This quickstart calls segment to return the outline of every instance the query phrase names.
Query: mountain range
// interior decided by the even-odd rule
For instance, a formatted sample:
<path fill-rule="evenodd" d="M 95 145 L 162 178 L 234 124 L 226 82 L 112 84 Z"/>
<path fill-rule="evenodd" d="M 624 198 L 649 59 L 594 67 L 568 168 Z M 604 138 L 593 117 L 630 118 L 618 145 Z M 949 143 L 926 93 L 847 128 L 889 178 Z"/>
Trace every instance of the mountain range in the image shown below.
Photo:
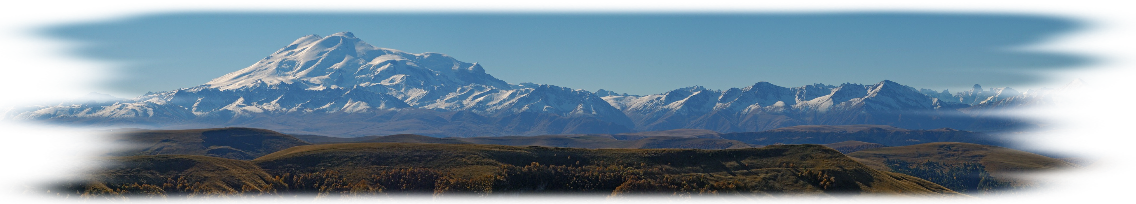
<path fill-rule="evenodd" d="M 177 129 L 239 126 L 271 129 L 294 134 L 353 136 L 405 134 L 466 137 L 481 136 L 616 133 L 680 129 L 703 129 L 721 132 L 753 132 L 800 125 L 878 124 L 910 129 L 928 129 L 949 128 L 974 131 L 996 131 L 1031 126 L 1028 121 L 988 115 L 986 111 L 1052 102 L 1053 89 L 1018 91 L 1008 88 L 984 89 L 976 84 L 972 90 L 954 93 L 914 88 L 888 80 L 873 84 L 808 85 L 799 87 L 784 87 L 761 81 L 749 87 L 715 90 L 694 86 L 651 95 L 628 95 L 602 89 L 594 92 L 551 85 L 526 83 L 511 84 L 491 76 L 480 64 L 464 62 L 440 53 L 411 53 L 372 46 L 347 31 L 326 36 L 304 36 L 248 67 L 225 75 L 198 86 L 162 92 L 153 92 L 131 99 L 80 100 L 13 110 L 5 114 L 8 119 L 44 121 L 51 123 L 84 126 Z"/>

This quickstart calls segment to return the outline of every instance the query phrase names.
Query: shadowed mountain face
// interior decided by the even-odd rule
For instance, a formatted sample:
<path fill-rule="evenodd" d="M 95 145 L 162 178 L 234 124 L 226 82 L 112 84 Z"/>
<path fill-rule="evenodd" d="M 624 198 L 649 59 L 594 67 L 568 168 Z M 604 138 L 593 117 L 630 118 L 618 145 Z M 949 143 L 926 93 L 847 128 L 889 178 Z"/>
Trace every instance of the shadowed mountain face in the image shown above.
<path fill-rule="evenodd" d="M 724 90 L 709 90 L 699 86 L 676 89 L 665 93 L 641 96 L 604 92 L 600 94 L 578 89 L 530 83 L 509 84 L 490 75 L 478 63 L 466 63 L 440 53 L 411 53 L 369 45 L 348 31 L 325 36 L 304 36 L 248 67 L 219 77 L 199 86 L 147 94 L 133 99 L 81 101 L 13 110 L 4 117 L 74 125 L 176 129 L 230 127 L 234 126 L 262 128 L 301 134 L 356 136 L 402 134 L 416 134 L 441 137 L 572 134 L 603 134 L 680 129 L 702 129 L 720 132 L 754 132 L 799 125 L 879 124 L 911 129 L 929 129 L 948 128 L 977 131 L 1004 130 L 1032 126 L 1027 121 L 989 116 L 989 110 L 1048 102 L 1048 90 L 1019 92 L 1006 88 L 986 90 L 980 88 L 952 95 L 939 92 L 920 90 L 887 80 L 872 85 L 852 84 L 831 85 L 817 84 L 798 87 L 782 87 L 763 81 L 747 87 Z"/>
<path fill-rule="evenodd" d="M 158 196 L 169 194 L 211 195 L 220 194 L 253 196 L 257 195 L 304 194 L 310 193 L 352 195 L 417 193 L 434 194 L 457 194 L 474 193 L 482 195 L 528 193 L 565 192 L 617 196 L 630 194 L 665 195 L 718 195 L 775 196 L 780 194 L 813 195 L 877 194 L 940 197 L 961 195 L 944 187 L 906 175 L 871 169 L 831 149 L 816 145 L 791 145 L 729 150 L 684 150 L 584 149 L 462 144 L 355 143 L 296 146 L 249 161 L 185 155 L 136 156 L 115 158 L 116 164 L 94 173 L 90 181 L 63 185 L 61 190 L 89 196 L 143 195 Z"/>
<path fill-rule="evenodd" d="M 994 146 L 964 143 L 946 142 L 940 142 L 894 147 L 886 147 L 856 151 L 847 155 L 866 165 L 875 169 L 902 173 L 926 179 L 960 192 L 980 194 L 987 194 L 998 193 L 1005 190 L 1032 187 L 1040 184 L 1025 177 L 1017 177 L 1015 173 L 1036 172 L 1073 167 L 1074 165 L 1065 161 L 1027 152 Z"/>

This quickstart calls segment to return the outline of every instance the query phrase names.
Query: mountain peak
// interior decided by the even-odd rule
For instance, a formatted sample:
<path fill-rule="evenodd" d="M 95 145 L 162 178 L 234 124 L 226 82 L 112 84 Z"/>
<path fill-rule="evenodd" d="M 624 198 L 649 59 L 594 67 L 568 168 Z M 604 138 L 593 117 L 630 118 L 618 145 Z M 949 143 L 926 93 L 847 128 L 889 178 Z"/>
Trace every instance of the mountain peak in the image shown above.
<path fill-rule="evenodd" d="M 480 64 L 462 62 L 442 53 L 426 53 L 414 54 L 392 49 L 380 48 L 371 45 L 354 36 L 352 32 L 339 32 L 321 38 L 317 35 L 304 36 L 260 61 L 246 68 L 228 74 L 206 83 L 209 87 L 219 88 L 225 90 L 251 87 L 262 82 L 269 85 L 301 83 L 314 87 L 368 87 L 377 85 L 402 88 L 413 87 L 432 89 L 426 87 L 459 86 L 478 84 L 496 87 L 508 87 L 508 84 L 485 73 Z"/>
<path fill-rule="evenodd" d="M 686 87 L 677 89 L 675 90 L 679 90 L 691 92 L 695 92 L 704 90 L 708 90 L 704 87 L 699 85 L 694 85 L 692 86 Z"/>
<path fill-rule="evenodd" d="M 884 80 L 872 86 L 871 90 L 875 90 L 878 91 L 888 89 L 896 90 L 900 90 L 914 92 L 918 92 L 918 90 L 914 88 L 904 85 L 898 83 L 890 80 Z"/>
<path fill-rule="evenodd" d="M 336 33 L 329 35 L 329 37 L 332 36 L 342 36 L 346 37 L 355 38 L 354 34 L 351 32 L 346 32 L 347 31 L 343 32 Z"/>
<path fill-rule="evenodd" d="M 751 87 L 781 87 L 766 81 L 761 81 L 756 83 Z"/>
<path fill-rule="evenodd" d="M 874 85 L 872 85 L 870 89 L 875 90 L 891 89 L 898 90 L 902 90 L 905 92 L 919 92 L 919 90 L 912 87 L 908 86 L 889 80 L 884 80 Z"/>
<path fill-rule="evenodd" d="M 629 95 L 625 93 L 621 94 L 613 91 L 602 89 L 600 89 L 596 91 L 595 94 L 600 97 L 613 96 L 626 96 Z"/>

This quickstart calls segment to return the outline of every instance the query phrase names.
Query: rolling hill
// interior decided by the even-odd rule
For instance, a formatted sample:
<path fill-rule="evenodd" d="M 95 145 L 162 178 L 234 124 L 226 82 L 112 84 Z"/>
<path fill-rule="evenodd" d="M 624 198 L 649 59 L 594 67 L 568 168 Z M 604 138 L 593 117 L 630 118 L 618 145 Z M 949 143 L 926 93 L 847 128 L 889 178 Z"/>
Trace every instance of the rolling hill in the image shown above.
<path fill-rule="evenodd" d="M 874 149 L 878 148 L 887 147 L 887 146 L 880 144 L 863 142 L 859 141 L 850 140 L 846 141 L 828 144 L 824 144 L 824 146 L 834 149 L 842 153 L 846 154 L 862 150 L 870 149 Z"/>
<path fill-rule="evenodd" d="M 859 141 L 890 146 L 901 146 L 935 142 L 961 142 L 1001 146 L 1003 142 L 987 134 L 976 132 L 956 130 L 947 128 L 928 130 L 911 130 L 882 125 L 802 125 L 757 132 L 722 133 L 720 138 L 741 141 L 749 144 L 758 145 L 787 144 L 827 144 L 848 141 Z"/>
<path fill-rule="evenodd" d="M 589 149 L 456 144 L 360 143 L 299 146 L 291 148 L 258 158 L 252 161 L 272 174 L 335 171 L 349 181 L 392 170 L 423 168 L 433 170 L 475 183 L 478 178 L 496 178 L 475 189 L 491 189 L 495 192 L 579 191 L 612 194 L 644 192 L 672 193 L 678 191 L 716 190 L 720 193 L 900 193 L 912 195 L 952 195 L 956 193 L 935 184 L 901 174 L 873 170 L 831 149 L 817 145 L 782 145 L 753 149 L 705 150 Z"/>
<path fill-rule="evenodd" d="M 89 180 L 72 183 L 60 186 L 62 192 L 74 192 L 78 195 L 89 196 L 109 196 L 126 194 L 156 196 L 163 196 L 169 194 L 205 194 L 216 195 L 233 194 L 247 192 L 268 192 L 282 185 L 259 167 L 247 161 L 195 155 L 146 155 L 108 158 L 107 161 L 110 165 L 96 172 L 92 172 Z"/>
<path fill-rule="evenodd" d="M 773 141 L 803 142 L 866 138 L 902 144 L 930 140 L 981 140 L 982 134 L 947 129 L 935 130 L 907 130 L 888 126 L 868 125 L 844 126 L 797 126 L 755 133 L 719 133 L 702 130 L 678 130 L 622 134 L 517 136 L 490 137 L 442 138 L 408 134 L 346 138 L 306 135 L 293 136 L 262 129 L 236 128 L 178 130 L 129 130 L 120 134 L 119 141 L 134 144 L 136 148 L 115 153 L 126 165 L 103 175 L 98 182 L 80 185 L 84 192 L 102 194 L 153 192 L 157 184 L 179 186 L 160 179 L 175 176 L 197 179 L 196 183 L 185 184 L 171 190 L 166 186 L 160 189 L 175 193 L 248 191 L 323 192 L 318 186 L 326 183 L 304 183 L 314 180 L 329 180 L 344 188 L 353 180 L 385 180 L 374 176 L 411 176 L 421 180 L 412 187 L 401 187 L 396 191 L 420 192 L 443 187 L 446 192 L 486 192 L 490 189 L 513 191 L 540 191 L 533 186 L 515 188 L 497 176 L 530 171 L 573 172 L 583 174 L 587 172 L 609 172 L 603 184 L 590 183 L 587 192 L 617 192 L 616 188 L 630 181 L 609 179 L 633 174 L 638 178 L 667 179 L 635 181 L 635 185 L 666 186 L 667 191 L 694 188 L 689 186 L 677 188 L 684 178 L 726 182 L 759 183 L 764 186 L 744 189 L 755 191 L 788 188 L 790 192 L 812 191 L 804 185 L 781 186 L 786 183 L 799 183 L 801 178 L 784 176 L 768 169 L 741 169 L 758 173 L 746 175 L 775 180 L 759 181 L 736 173 L 735 165 L 754 165 L 735 155 L 735 163 L 702 154 L 720 154 L 724 151 L 755 151 L 755 145 L 722 138 L 759 135 L 748 140 L 767 143 Z M 986 194 L 1037 185 L 1031 181 L 1013 177 L 1012 173 L 1064 168 L 1073 165 L 1064 161 L 1030 153 L 996 146 L 951 142 L 941 142 L 889 147 L 884 144 L 847 140 L 823 145 L 773 145 L 766 149 L 798 147 L 810 150 L 795 156 L 805 160 L 817 157 L 836 152 L 841 158 L 856 161 L 851 163 L 826 161 L 824 168 L 836 167 L 842 170 L 863 167 L 889 174 L 909 175 L 927 180 L 958 192 Z M 203 182 L 206 176 L 192 176 L 203 170 L 185 171 L 195 164 L 236 169 L 232 171 L 279 176 L 267 181 L 248 180 L 249 176 L 234 175 L 243 179 L 223 178 L 230 183 Z M 760 152 L 734 153 L 776 160 L 786 159 Z M 611 166 L 645 168 L 632 171 L 606 171 Z M 858 180 L 857 192 L 880 190 L 864 186 L 866 180 Z M 370 188 L 369 192 L 390 191 L 389 184 Z M 859 172 L 854 177 L 879 177 L 881 173 Z M 124 183 L 122 178 L 133 178 L 144 183 Z M 442 186 L 421 179 L 450 182 Z M 184 161 L 183 170 L 169 170 Z M 700 183 L 698 188 L 711 188 L 709 183 Z M 576 187 L 565 187 L 564 191 L 581 190 Z M 653 157 L 666 154 L 686 156 Z M 258 166 L 261 170 L 252 170 L 248 165 Z"/>
<path fill-rule="evenodd" d="M 267 154 L 291 147 L 310 144 L 292 136 L 268 130 L 248 128 L 217 128 L 213 129 L 165 130 L 132 130 L 118 134 L 117 142 L 124 143 L 134 147 L 112 153 L 112 155 L 124 156 L 135 155 L 200 155 L 234 159 L 249 160 Z"/>
<path fill-rule="evenodd" d="M 85 196 L 162 196 L 184 194 L 191 196 L 242 196 L 300 194 L 313 193 L 324 195 L 424 194 L 444 195 L 451 194 L 512 195 L 519 193 L 581 193 L 608 196 L 635 194 L 662 195 L 736 195 L 761 197 L 789 195 L 894 195 L 939 197 L 964 195 L 930 182 L 902 174 L 871 169 L 832 149 L 817 145 L 778 145 L 761 148 L 719 150 L 639 149 L 594 149 L 504 146 L 500 145 L 457 144 L 373 143 L 346 143 L 296 146 L 248 161 L 191 155 L 158 155 L 115 157 L 111 159 L 115 164 L 93 173 L 90 180 L 61 185 L 62 190 Z"/>
<path fill-rule="evenodd" d="M 753 146 L 737 141 L 720 139 L 658 136 L 643 137 L 635 140 L 620 140 L 608 135 L 585 135 L 575 136 L 548 135 L 544 136 L 517 136 L 495 137 L 484 137 L 462 138 L 460 140 L 478 144 L 490 144 L 520 146 L 536 146 L 559 147 L 586 148 L 617 148 L 640 149 L 673 148 L 706 149 L 722 149 L 747 148 Z"/>
<path fill-rule="evenodd" d="M 681 136 L 610 135 L 605 134 L 591 135 L 552 135 L 530 136 L 502 136 L 494 137 L 440 138 L 409 134 L 400 134 L 385 136 L 370 136 L 354 138 L 345 138 L 310 135 L 296 135 L 297 138 L 317 144 L 352 143 L 374 143 L 385 142 L 408 143 L 457 144 L 488 144 L 522 146 L 537 146 L 583 148 L 628 148 L 632 149 L 657 148 L 721 149 L 756 147 L 739 141 L 714 138 L 704 138 Z"/>

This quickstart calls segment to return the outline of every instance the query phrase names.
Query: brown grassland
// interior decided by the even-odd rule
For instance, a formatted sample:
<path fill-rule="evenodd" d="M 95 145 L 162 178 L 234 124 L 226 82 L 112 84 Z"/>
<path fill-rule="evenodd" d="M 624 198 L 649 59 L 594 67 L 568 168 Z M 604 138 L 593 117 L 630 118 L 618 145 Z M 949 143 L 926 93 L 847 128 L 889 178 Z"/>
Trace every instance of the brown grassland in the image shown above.
<path fill-rule="evenodd" d="M 169 195 L 210 196 L 268 196 L 288 194 L 349 195 L 400 194 L 475 194 L 482 195 L 553 192 L 588 193 L 612 196 L 642 193 L 676 195 L 737 195 L 770 196 L 789 194 L 823 195 L 868 194 L 918 195 L 927 196 L 961 196 L 956 192 L 925 180 L 901 174 L 871 169 L 832 149 L 817 145 L 778 145 L 760 148 L 716 150 L 672 149 L 586 149 L 463 144 L 358 143 L 296 146 L 248 161 L 189 155 L 163 155 L 116 157 L 111 159 L 121 164 L 97 173 L 87 182 L 65 185 L 66 191 L 85 196 L 115 196 L 134 195 L 163 197 Z"/>
<path fill-rule="evenodd" d="M 291 147 L 311 144 L 288 135 L 269 130 L 246 128 L 218 128 L 214 129 L 164 130 L 153 130 L 131 131 L 120 133 L 116 141 L 137 146 L 137 148 L 122 150 L 112 154 L 118 156 L 149 155 L 201 155 L 225 158 L 248 160 Z"/>

